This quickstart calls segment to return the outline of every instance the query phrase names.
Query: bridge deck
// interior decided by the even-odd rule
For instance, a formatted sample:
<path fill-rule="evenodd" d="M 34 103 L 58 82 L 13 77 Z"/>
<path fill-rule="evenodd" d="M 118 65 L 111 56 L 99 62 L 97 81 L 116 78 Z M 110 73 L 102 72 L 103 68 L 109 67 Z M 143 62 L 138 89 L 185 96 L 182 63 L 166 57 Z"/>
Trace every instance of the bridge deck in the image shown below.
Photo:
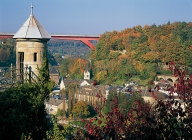
<path fill-rule="evenodd" d="M 50 34 L 51 37 L 62 37 L 77 38 L 88 38 L 97 39 L 101 36 L 99 35 L 87 35 L 73 34 Z M 12 38 L 13 37 L 15 33 L 0 33 L 0 38 Z"/>
<path fill-rule="evenodd" d="M 101 36 L 97 35 L 70 35 L 64 34 L 66 35 L 62 34 L 58 35 L 60 34 L 50 34 L 52 39 L 67 40 L 78 40 L 80 41 L 86 45 L 91 49 L 95 49 L 95 46 L 89 41 L 92 40 L 99 40 L 99 37 Z M 0 33 L 0 39 L 12 38 L 14 35 L 14 33 Z"/>

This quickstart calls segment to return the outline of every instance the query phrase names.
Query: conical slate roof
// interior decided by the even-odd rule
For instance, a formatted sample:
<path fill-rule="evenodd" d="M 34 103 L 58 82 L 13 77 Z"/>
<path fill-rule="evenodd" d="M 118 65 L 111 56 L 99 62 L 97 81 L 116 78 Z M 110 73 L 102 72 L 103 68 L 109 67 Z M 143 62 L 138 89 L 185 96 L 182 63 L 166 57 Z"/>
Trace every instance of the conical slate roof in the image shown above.
<path fill-rule="evenodd" d="M 31 39 L 29 38 L 45 39 L 50 39 L 51 37 L 48 33 L 43 27 L 37 20 L 33 15 L 34 14 L 30 14 L 29 18 L 26 21 L 23 25 L 16 33 L 13 37 L 14 38 L 27 38 Z"/>

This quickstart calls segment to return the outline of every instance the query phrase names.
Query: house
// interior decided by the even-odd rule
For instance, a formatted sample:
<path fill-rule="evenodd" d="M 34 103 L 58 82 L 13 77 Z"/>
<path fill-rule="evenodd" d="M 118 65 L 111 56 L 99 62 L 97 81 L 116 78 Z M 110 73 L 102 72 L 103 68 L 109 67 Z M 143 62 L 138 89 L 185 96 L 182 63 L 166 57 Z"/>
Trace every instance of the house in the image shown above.
<path fill-rule="evenodd" d="M 56 66 L 52 66 L 49 71 L 50 79 L 54 81 L 56 83 L 54 84 L 59 84 L 59 72 Z"/>
<path fill-rule="evenodd" d="M 52 114 L 56 115 L 58 110 L 58 109 L 63 110 L 63 100 L 61 99 L 62 98 L 56 95 L 54 95 L 50 97 L 48 101 L 45 101 L 45 108 L 48 114 Z"/>
<path fill-rule="evenodd" d="M 80 87 L 79 88 L 75 93 L 75 98 L 77 101 L 81 101 L 82 100 L 88 103 L 89 104 L 94 105 L 99 103 L 102 104 L 104 100 L 104 97 L 106 100 L 106 91 L 108 87 L 109 86 L 99 85 L 94 86 L 92 85 L 89 85 Z"/>
<path fill-rule="evenodd" d="M 143 98 L 145 102 L 150 104 L 153 105 L 156 103 L 156 99 L 162 99 L 162 100 L 166 99 L 167 95 L 166 97 L 166 94 L 163 93 L 156 90 L 154 90 L 154 95 L 153 93 L 146 90 L 141 93 L 142 94 L 142 98 Z"/>
<path fill-rule="evenodd" d="M 81 80 L 69 80 L 62 77 L 61 80 L 60 85 L 59 83 L 60 89 L 60 90 L 64 89 L 65 90 L 67 86 L 71 83 L 79 84 L 79 81 Z"/>
<path fill-rule="evenodd" d="M 82 88 L 82 86 L 91 85 L 93 84 L 93 81 L 91 80 L 84 80 L 80 81 L 80 84 L 79 84 Z"/>
<path fill-rule="evenodd" d="M 88 85 L 92 85 L 93 83 L 93 81 L 91 80 L 80 80 L 82 79 L 78 80 L 70 80 L 62 78 L 60 84 L 60 90 L 64 89 L 65 90 L 67 86 L 71 83 L 74 83 L 80 86 L 80 87 Z"/>
<path fill-rule="evenodd" d="M 59 86 L 60 86 L 60 90 L 64 89 L 65 90 L 67 86 L 71 83 L 74 83 L 80 86 L 80 87 L 89 85 L 93 85 L 94 81 L 90 79 L 90 72 L 88 70 L 88 64 L 87 64 L 85 69 L 84 72 L 84 79 L 68 80 L 70 79 L 61 78 Z"/>

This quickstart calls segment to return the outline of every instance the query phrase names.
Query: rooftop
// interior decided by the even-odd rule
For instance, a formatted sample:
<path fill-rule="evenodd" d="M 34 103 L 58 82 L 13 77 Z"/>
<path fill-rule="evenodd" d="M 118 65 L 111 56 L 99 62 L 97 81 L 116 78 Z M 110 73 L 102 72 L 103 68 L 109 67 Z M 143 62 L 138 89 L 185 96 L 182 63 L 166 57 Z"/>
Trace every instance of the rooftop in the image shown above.
<path fill-rule="evenodd" d="M 63 101 L 63 100 L 58 98 L 50 97 L 48 101 L 45 101 L 45 104 L 48 104 L 56 106 L 60 105 Z"/>
<path fill-rule="evenodd" d="M 34 16 L 33 13 L 33 8 L 31 5 L 31 13 L 29 17 L 22 26 L 16 33 L 13 37 L 14 38 L 26 38 L 33 39 L 31 38 L 38 39 L 50 39 L 51 37 L 48 33 L 38 21 Z"/>
<path fill-rule="evenodd" d="M 58 69 L 57 70 L 56 66 L 52 66 L 50 69 L 49 73 L 52 74 L 59 74 Z"/>

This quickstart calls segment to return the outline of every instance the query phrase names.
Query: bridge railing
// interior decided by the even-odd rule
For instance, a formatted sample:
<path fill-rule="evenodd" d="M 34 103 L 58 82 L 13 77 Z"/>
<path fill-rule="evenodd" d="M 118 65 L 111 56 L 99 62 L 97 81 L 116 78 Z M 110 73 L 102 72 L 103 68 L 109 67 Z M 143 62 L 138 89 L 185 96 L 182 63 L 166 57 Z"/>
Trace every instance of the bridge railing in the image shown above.
<path fill-rule="evenodd" d="M 11 67 L 0 67 L 0 91 L 3 91 L 11 87 L 14 87 L 24 83 L 28 83 L 33 82 L 37 83 L 39 80 L 38 76 L 33 72 L 30 66 L 28 68 L 27 64 L 24 68 L 16 69 L 17 68 L 11 65 Z"/>

